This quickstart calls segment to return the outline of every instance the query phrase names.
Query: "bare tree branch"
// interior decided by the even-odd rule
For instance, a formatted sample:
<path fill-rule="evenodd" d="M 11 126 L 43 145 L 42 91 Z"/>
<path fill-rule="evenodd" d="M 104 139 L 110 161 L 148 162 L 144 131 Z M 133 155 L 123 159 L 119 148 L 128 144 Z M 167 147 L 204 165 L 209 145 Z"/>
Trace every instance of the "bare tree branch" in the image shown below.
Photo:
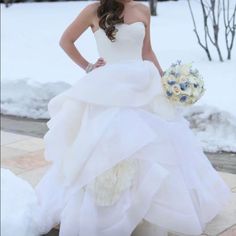
<path fill-rule="evenodd" d="M 227 59 L 231 59 L 231 54 L 234 42 L 236 35 L 236 23 L 235 25 L 236 17 L 236 1 L 234 5 L 233 12 L 230 8 L 230 0 L 199 0 L 201 7 L 203 19 L 204 37 L 205 42 L 203 44 L 198 32 L 196 22 L 194 16 L 193 10 L 191 6 L 190 0 L 187 0 L 193 22 L 194 27 L 194 31 L 196 35 L 198 42 L 202 48 L 206 51 L 206 47 L 209 52 L 208 44 L 208 40 L 216 49 L 220 61 L 223 61 L 223 58 L 220 46 L 219 40 L 220 36 L 221 14 L 223 9 L 223 23 L 225 30 L 224 34 L 225 34 L 226 47 L 228 52 Z M 208 53 L 207 51 L 207 55 L 209 55 Z M 223 8 L 222 7 L 223 4 Z"/>
<path fill-rule="evenodd" d="M 235 17 L 236 19 L 236 3 L 235 3 L 232 15 L 230 17 L 230 5 L 229 0 L 227 0 L 227 2 L 226 4 L 226 0 L 222 0 L 223 2 L 223 15 L 225 30 L 225 37 L 227 52 L 227 58 L 228 60 L 231 59 L 231 55 L 235 38 L 236 30 Z"/>
<path fill-rule="evenodd" d="M 205 44 L 203 44 L 201 40 L 198 32 L 196 23 L 195 19 L 191 5 L 190 0 L 188 0 L 188 4 L 190 11 L 190 12 L 192 19 L 194 27 L 194 29 L 193 30 L 197 38 L 197 40 L 199 44 L 205 51 L 209 60 L 211 61 L 212 59 L 208 46 L 207 38 L 206 33 L 205 31 Z"/>

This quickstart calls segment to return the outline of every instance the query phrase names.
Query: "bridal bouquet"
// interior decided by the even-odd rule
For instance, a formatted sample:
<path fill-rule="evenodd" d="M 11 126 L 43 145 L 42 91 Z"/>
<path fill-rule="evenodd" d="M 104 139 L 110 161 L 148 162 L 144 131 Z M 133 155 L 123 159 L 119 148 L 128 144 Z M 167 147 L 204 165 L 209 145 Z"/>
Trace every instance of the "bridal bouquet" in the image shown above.
<path fill-rule="evenodd" d="M 163 77 L 161 78 L 164 91 L 168 99 L 172 102 L 178 105 L 184 105 L 184 106 L 193 104 L 199 100 L 204 93 L 205 89 L 204 86 L 204 82 L 202 77 L 197 69 L 192 69 L 192 65 L 190 64 L 182 64 L 181 61 L 177 61 L 177 63 L 172 64 L 169 69 L 167 69 L 164 73 Z"/>

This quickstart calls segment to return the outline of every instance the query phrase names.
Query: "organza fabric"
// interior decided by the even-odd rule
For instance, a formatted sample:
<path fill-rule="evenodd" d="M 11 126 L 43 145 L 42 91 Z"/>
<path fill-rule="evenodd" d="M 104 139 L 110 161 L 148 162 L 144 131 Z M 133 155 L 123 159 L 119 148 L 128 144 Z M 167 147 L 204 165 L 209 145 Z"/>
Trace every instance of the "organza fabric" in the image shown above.
<path fill-rule="evenodd" d="M 52 166 L 43 177 L 35 188 L 39 200 L 40 208 L 35 216 L 39 224 L 39 232 L 46 233 L 55 225 L 60 223 L 60 236 L 76 235 L 83 236 L 129 236 L 143 220 L 171 232 L 183 233 L 189 235 L 198 235 L 202 233 L 207 222 L 211 221 L 222 209 L 229 199 L 230 195 L 230 190 L 226 185 L 207 159 L 194 135 L 190 129 L 188 121 L 182 116 L 181 109 L 174 106 L 165 98 L 162 88 L 158 71 L 152 62 L 145 60 L 125 59 L 116 63 L 109 63 L 105 66 L 96 69 L 78 80 L 74 86 L 53 98 L 48 105 L 48 110 L 51 118 L 47 124 L 50 130 L 44 135 L 45 151 L 45 159 L 52 162 Z"/>

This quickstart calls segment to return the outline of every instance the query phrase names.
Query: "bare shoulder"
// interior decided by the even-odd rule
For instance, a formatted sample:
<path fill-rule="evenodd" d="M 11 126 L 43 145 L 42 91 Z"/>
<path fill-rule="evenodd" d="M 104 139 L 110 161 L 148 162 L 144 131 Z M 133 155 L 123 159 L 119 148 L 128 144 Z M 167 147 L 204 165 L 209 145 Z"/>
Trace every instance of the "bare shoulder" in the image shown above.
<path fill-rule="evenodd" d="M 150 18 L 151 16 L 149 6 L 145 4 L 139 2 L 135 2 L 134 8 L 135 6 L 137 13 L 137 14 L 144 23 L 146 27 L 149 25 L 150 25 Z"/>
<path fill-rule="evenodd" d="M 83 17 L 79 20 L 80 22 L 84 21 L 88 23 L 85 24 L 92 26 L 90 27 L 94 27 L 95 22 L 97 22 L 97 10 L 100 4 L 100 2 L 92 2 L 94 3 L 90 3 L 84 7 L 80 13 Z M 83 19 L 85 20 L 82 20 Z"/>
<path fill-rule="evenodd" d="M 149 6 L 145 4 L 140 2 L 136 2 L 135 5 L 136 8 L 140 10 L 143 14 L 148 15 L 150 15 L 150 11 Z"/>
<path fill-rule="evenodd" d="M 100 4 L 99 2 L 95 2 L 91 3 L 85 6 L 82 10 L 83 12 L 91 16 L 92 15 L 96 15 L 96 14 L 98 7 Z"/>

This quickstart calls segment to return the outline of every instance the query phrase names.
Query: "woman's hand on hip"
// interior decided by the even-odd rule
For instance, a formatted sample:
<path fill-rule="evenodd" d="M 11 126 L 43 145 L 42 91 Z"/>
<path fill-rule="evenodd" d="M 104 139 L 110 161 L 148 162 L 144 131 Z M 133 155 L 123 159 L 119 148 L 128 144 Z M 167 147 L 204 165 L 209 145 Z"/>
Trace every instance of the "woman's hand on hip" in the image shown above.
<path fill-rule="evenodd" d="M 98 58 L 96 62 L 94 64 L 94 68 L 97 68 L 105 65 L 106 64 L 105 60 L 101 57 L 99 58 Z"/>

